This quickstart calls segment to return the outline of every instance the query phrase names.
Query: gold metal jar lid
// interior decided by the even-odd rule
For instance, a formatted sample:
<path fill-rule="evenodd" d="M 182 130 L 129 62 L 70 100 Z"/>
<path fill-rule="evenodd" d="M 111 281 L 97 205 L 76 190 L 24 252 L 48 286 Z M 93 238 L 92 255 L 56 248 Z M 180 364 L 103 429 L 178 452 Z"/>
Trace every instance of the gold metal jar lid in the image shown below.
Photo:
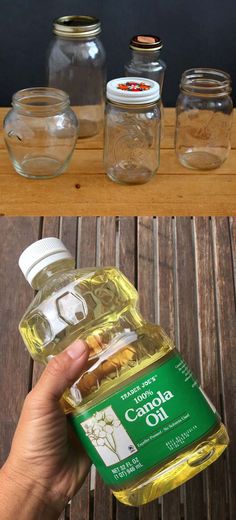
<path fill-rule="evenodd" d="M 161 50 L 163 46 L 163 43 L 161 39 L 157 36 L 153 35 L 149 35 L 143 34 L 144 35 L 139 35 L 133 36 L 131 40 L 130 41 L 129 47 L 134 50 L 147 51 L 152 51 Z"/>
<path fill-rule="evenodd" d="M 66 16 L 60 17 L 54 20 L 53 25 L 53 31 L 56 35 L 61 36 L 68 38 L 81 38 L 90 37 L 98 35 L 101 31 L 101 23 L 99 19 L 91 16 L 72 15 L 70 16 Z"/>

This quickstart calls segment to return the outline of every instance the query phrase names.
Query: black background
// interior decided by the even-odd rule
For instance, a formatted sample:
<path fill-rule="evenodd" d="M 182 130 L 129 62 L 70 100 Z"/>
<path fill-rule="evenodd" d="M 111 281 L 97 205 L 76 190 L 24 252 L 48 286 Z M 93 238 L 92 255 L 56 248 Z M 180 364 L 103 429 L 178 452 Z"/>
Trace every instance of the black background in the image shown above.
<path fill-rule="evenodd" d="M 164 89 L 164 105 L 174 107 L 178 91 L 178 84 L 181 73 L 188 67 L 205 66 L 224 69 L 230 73 L 234 84 L 234 101 L 236 101 L 236 0 L 230 0 L 117 0 L 82 0 L 0 0 L 0 61 L 1 65 L 0 84 L 0 105 L 5 106 L 9 105 L 13 93 L 21 88 L 46 85 L 46 60 L 47 50 L 52 37 L 52 21 L 55 17 L 72 14 L 85 14 L 96 15 L 101 19 L 103 26 L 102 39 L 107 52 L 108 79 L 123 75 L 123 66 L 129 55 L 128 44 L 131 36 L 138 33 L 152 33 L 160 36 L 164 42 L 162 55 L 168 67 Z"/>

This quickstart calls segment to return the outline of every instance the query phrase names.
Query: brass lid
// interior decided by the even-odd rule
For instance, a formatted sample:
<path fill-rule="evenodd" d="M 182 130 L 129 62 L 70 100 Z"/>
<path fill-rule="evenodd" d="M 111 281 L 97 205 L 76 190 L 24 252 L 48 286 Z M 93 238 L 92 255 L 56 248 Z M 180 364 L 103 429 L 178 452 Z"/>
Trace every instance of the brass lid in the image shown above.
<path fill-rule="evenodd" d="M 152 51 L 161 50 L 163 46 L 163 44 L 162 40 L 158 37 L 154 35 L 148 35 L 144 34 L 142 35 L 137 35 L 132 38 L 130 42 L 129 47 L 134 50 L 147 51 Z"/>
<path fill-rule="evenodd" d="M 99 19 L 95 17 L 91 16 L 72 15 L 70 16 L 66 16 L 60 17 L 54 20 L 53 25 L 53 32 L 57 35 L 62 36 L 68 38 L 81 38 L 90 37 L 98 35 L 101 31 L 101 23 Z"/>

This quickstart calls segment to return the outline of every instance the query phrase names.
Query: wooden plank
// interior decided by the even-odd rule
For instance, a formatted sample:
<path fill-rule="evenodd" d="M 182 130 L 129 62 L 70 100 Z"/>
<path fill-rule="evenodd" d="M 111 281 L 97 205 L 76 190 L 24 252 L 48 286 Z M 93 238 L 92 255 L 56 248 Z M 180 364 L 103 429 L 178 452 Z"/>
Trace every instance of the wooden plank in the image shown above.
<path fill-rule="evenodd" d="M 112 217 L 108 218 L 103 218 L 99 219 L 98 224 L 97 247 L 97 265 L 106 266 L 110 266 L 115 265 L 116 261 L 116 222 L 115 218 Z M 94 509 L 93 520 L 99 520 L 104 519 L 111 520 L 115 517 L 113 516 L 114 504 L 114 498 L 109 488 L 104 483 L 99 474 L 96 472 L 95 482 L 94 503 Z"/>
<path fill-rule="evenodd" d="M 94 266 L 96 265 L 96 218 L 79 218 L 78 226 L 77 245 L 77 266 L 81 268 L 85 267 Z M 91 493 L 90 486 L 90 481 L 91 477 L 89 474 L 83 485 L 71 502 L 70 511 L 70 520 L 89 520 L 91 512 L 91 508 L 90 497 Z M 76 236 L 75 231 L 73 236 Z"/>
<path fill-rule="evenodd" d="M 173 175 L 167 174 L 157 175 L 147 184 L 140 186 L 128 186 L 118 185 L 107 179 L 105 175 L 78 174 L 70 172 L 50 181 L 30 181 L 22 178 L 16 174 L 5 174 L 2 170 L 0 178 L 0 213 L 13 216 L 17 215 L 32 216 L 36 215 L 53 216 L 58 213 L 59 208 L 62 215 L 69 216 L 79 214 L 85 216 L 109 215 L 132 216 L 138 215 L 143 216 L 156 214 L 163 216 L 193 215 L 197 216 L 214 214 L 215 215 L 229 214 L 232 216 L 236 216 L 236 175 L 223 175 L 215 173 L 207 174 L 198 174 L 190 172 L 188 176 L 182 173 Z"/>
<path fill-rule="evenodd" d="M 126 275 L 133 285 L 136 285 L 137 274 L 136 265 L 136 239 L 137 241 L 136 232 L 136 219 L 129 217 L 120 217 L 118 223 L 119 221 L 119 267 L 124 274 Z"/>
<path fill-rule="evenodd" d="M 118 225 L 118 237 L 119 241 L 118 246 L 118 265 L 122 272 L 129 278 L 130 281 L 134 286 L 136 283 L 136 218 L 124 218 L 119 218 Z M 138 516 L 138 508 L 128 507 L 124 505 L 118 501 L 116 501 L 116 520 L 137 520 Z"/>
<path fill-rule="evenodd" d="M 138 235 L 137 250 L 138 272 L 138 286 L 140 306 L 141 313 L 143 314 L 144 318 L 152 322 L 155 322 L 156 316 L 156 303 L 154 293 L 155 268 L 156 262 L 154 243 L 154 222 L 152 217 L 138 217 Z"/>
<path fill-rule="evenodd" d="M 194 233 L 196 257 L 197 294 L 198 298 L 198 317 L 199 345 L 201 369 L 201 383 L 205 391 L 219 412 L 221 412 L 221 395 L 222 391 L 219 367 L 220 362 L 218 344 L 215 294 L 214 277 L 211 219 L 207 218 L 196 218 L 194 221 Z M 225 459 L 222 455 L 218 461 L 209 467 L 204 473 L 207 505 L 207 520 L 215 519 L 224 520 L 228 517 L 228 512 L 226 490 L 226 474 Z"/>
<path fill-rule="evenodd" d="M 96 265 L 97 247 L 97 219 L 94 217 L 85 217 L 79 218 L 78 231 L 78 242 L 77 261 L 78 267 L 92 267 Z"/>
<path fill-rule="evenodd" d="M 176 221 L 176 241 L 177 263 L 178 312 L 179 345 L 182 355 L 196 376 L 200 377 L 199 354 L 196 290 L 195 263 L 195 255 L 192 228 L 192 220 L 189 218 L 178 218 Z M 185 484 L 185 515 L 186 519 L 197 520 L 204 519 L 206 515 L 203 491 L 203 478 L 201 474 Z"/>
<path fill-rule="evenodd" d="M 221 377 L 223 382 L 223 412 L 232 440 L 236 436 L 235 409 L 235 378 L 236 358 L 235 349 L 236 329 L 235 325 L 236 219 L 230 218 L 230 227 L 227 219 L 213 219 L 213 249 L 211 239 L 211 224 L 209 219 L 194 219 L 191 226 L 191 219 L 151 218 L 139 219 L 138 240 L 137 239 L 136 219 L 121 218 L 118 222 L 119 245 L 117 241 L 117 219 L 81 218 L 77 227 L 77 219 L 56 219 L 45 219 L 42 231 L 44 236 L 60 234 L 73 254 L 78 250 L 78 265 L 113 265 L 116 261 L 133 283 L 137 279 L 141 294 L 141 305 L 147 318 L 153 312 L 153 319 L 157 319 L 173 339 L 174 329 L 184 356 L 196 374 L 201 375 L 203 386 L 216 406 L 220 409 Z M 32 299 L 32 291 L 20 275 L 16 263 L 18 252 L 37 238 L 40 228 L 40 219 L 10 219 L 0 218 L 0 237 L 4 232 L 0 261 L 0 275 L 3 281 L 4 301 L 0 302 L 3 318 L 0 325 L 1 336 L 4 340 L 1 355 L 3 362 L 0 368 L 0 380 L 3 387 L 3 407 L 0 418 L 3 435 L 0 440 L 4 460 L 8 452 L 10 437 L 15 426 L 22 401 L 30 383 L 30 367 L 29 356 L 20 343 L 15 327 L 22 312 Z M 202 477 L 193 479 L 186 487 L 185 520 L 205 519 L 234 520 L 236 511 L 234 493 L 236 479 L 235 456 L 235 447 L 232 441 L 227 454 L 227 487 L 225 483 L 225 457 L 221 458 L 205 472 Z M 137 520 L 137 510 L 115 503 L 109 491 L 98 476 L 96 482 L 94 520 L 108 519 L 125 520 Z M 140 510 L 140 519 L 183 520 L 180 489 L 164 496 L 158 508 L 157 501 Z M 70 515 L 70 520 L 88 520 L 93 513 L 92 503 L 89 504 L 90 492 L 90 482 L 89 477 L 85 484 L 62 516 L 61 520 Z M 11 387 L 9 392 L 9 365 L 16 376 L 10 383 Z M 23 309 L 19 309 L 15 286 L 20 293 Z M 19 381 L 23 381 L 26 374 L 27 382 L 19 391 Z M 17 395 L 17 401 L 12 399 L 9 404 L 9 395 Z M 136 241 L 138 245 L 139 260 L 137 264 Z M 216 372 L 220 362 L 221 375 Z M 137 265 L 142 269 L 137 277 Z M 177 248 L 175 264 L 175 239 Z M 76 238 L 78 226 L 78 245 Z M 10 421 L 6 421 L 5 417 L 10 417 Z M 228 489 L 230 501 L 228 505 Z M 2 416 L 5 422 L 3 427 Z"/>
<path fill-rule="evenodd" d="M 55 236 L 61 238 L 66 246 L 75 257 L 76 259 L 76 218 L 67 218 L 53 217 L 55 218 L 49 217 L 51 218 L 45 218 L 43 222 L 42 233 L 42 238 L 50 237 Z M 33 379 L 32 383 L 34 385 L 44 370 L 44 366 L 34 362 L 33 375 Z M 59 520 L 67 520 L 66 510 L 61 513 Z M 68 505 L 67 509 L 69 515 L 71 505 Z M 73 506 L 73 500 L 72 502 L 72 508 Z"/>
<path fill-rule="evenodd" d="M 229 493 L 229 516 L 230 520 L 236 519 L 236 497 L 235 493 L 236 471 L 236 445 L 234 441 L 236 437 L 236 380 L 235 376 L 236 370 L 236 333 L 234 273 L 232 258 L 232 248 L 235 259 L 235 243 L 233 239 L 231 243 L 230 227 L 228 220 L 224 218 L 213 219 L 213 235 L 216 288 L 217 312 L 221 367 L 221 374 L 223 382 L 223 402 L 224 418 L 229 434 L 231 442 L 226 453 L 228 469 Z M 232 225 L 234 229 L 235 221 Z"/>
<path fill-rule="evenodd" d="M 235 296 L 236 298 L 236 218 L 232 217 L 230 217 L 229 220 L 230 230 L 230 234 L 232 246 L 232 257 L 234 276 Z"/>
<path fill-rule="evenodd" d="M 236 149 L 232 150 L 228 160 L 219 169 L 208 172 L 191 171 L 181 166 L 175 155 L 174 146 L 174 136 L 175 114 L 174 109 L 165 109 L 165 137 L 162 141 L 161 162 L 159 172 L 148 184 L 140 186 L 120 186 L 110 181 L 105 174 L 102 157 L 102 134 L 89 139 L 78 140 L 77 145 L 67 172 L 55 179 L 38 181 L 29 180 L 19 176 L 14 170 L 12 166 L 0 131 L 0 157 L 1 165 L 0 188 L 0 213 L 8 215 L 35 215 L 54 216 L 58 213 L 71 216 L 80 214 L 86 216 L 106 215 L 143 216 L 156 214 L 161 215 L 202 215 L 211 214 L 218 215 L 227 214 L 236 215 L 235 203 L 236 189 Z M 234 119 L 233 132 L 236 147 L 236 123 Z M 0 120 L 4 115 L 8 109 L 0 109 Z"/>
<path fill-rule="evenodd" d="M 158 321 L 172 340 L 175 341 L 175 285 L 175 272 L 176 268 L 175 261 L 175 249 L 174 228 L 175 222 L 173 218 L 160 217 L 155 221 L 157 229 L 156 234 L 158 240 L 157 261 L 157 271 L 156 275 L 158 278 L 157 286 L 158 314 Z M 180 488 L 177 489 L 163 496 L 161 500 L 162 520 L 181 520 L 181 495 Z"/>
<path fill-rule="evenodd" d="M 73 177 L 80 183 L 80 177 L 86 175 L 93 176 L 93 182 L 96 182 L 96 177 L 101 175 L 107 178 L 107 183 L 111 182 L 116 186 L 118 185 L 109 180 L 106 175 L 103 160 L 103 151 L 87 149 L 75 150 L 69 164 L 68 170 L 61 175 L 52 179 L 41 179 L 34 180 L 23 177 L 16 173 L 9 159 L 7 149 L 0 150 L 1 167 L 2 183 L 12 180 L 12 176 L 14 176 L 14 182 L 18 181 L 20 187 L 25 189 L 27 193 L 34 194 L 38 187 L 41 183 L 46 184 L 47 188 L 58 190 L 63 179 L 67 179 Z M 211 178 L 213 174 L 219 177 L 229 175 L 236 176 L 235 166 L 236 164 L 236 150 L 232 150 L 227 161 L 224 162 L 220 168 L 211 171 L 191 170 L 181 165 L 173 149 L 162 149 L 161 154 L 160 166 L 155 178 L 167 174 L 171 176 L 183 175 L 187 178 L 194 175 L 198 175 L 202 179 L 205 177 Z M 147 185 L 154 184 L 152 179 Z M 55 200 L 55 207 L 58 201 Z M 8 187 L 10 192 L 10 184 Z"/>
<path fill-rule="evenodd" d="M 173 341 L 175 340 L 175 300 L 174 295 L 175 261 L 175 254 L 174 233 L 173 229 L 174 223 L 174 219 L 170 217 L 159 217 L 156 221 L 157 231 L 156 231 L 158 247 L 157 275 L 158 279 L 157 286 L 157 298 L 158 302 L 157 306 L 158 310 L 158 321 Z"/>
<path fill-rule="evenodd" d="M 138 217 L 137 245 L 138 285 L 140 308 L 140 310 L 145 319 L 154 323 L 156 319 L 156 304 L 155 283 L 156 275 L 155 271 L 157 259 L 156 257 L 156 253 L 154 229 L 154 219 L 151 217 L 143 217 L 145 218 Z M 140 507 L 139 520 L 157 520 L 159 517 L 159 507 L 158 500 L 153 501 L 153 502 Z"/>
<path fill-rule="evenodd" d="M 38 238 L 39 228 L 40 223 L 38 218 L 25 219 L 23 218 L 0 218 L 0 235 L 1 239 L 0 258 L 0 272 L 1 288 L 0 311 L 1 316 L 0 325 L 1 342 L 0 347 L 0 375 L 1 397 L 0 420 L 0 467 L 7 457 L 9 452 L 12 438 L 22 406 L 25 397 L 29 389 L 29 383 L 31 379 L 32 363 L 18 331 L 18 324 L 33 297 L 33 292 L 29 285 L 22 275 L 18 266 L 18 259 L 21 253 L 30 243 Z"/>
<path fill-rule="evenodd" d="M 89 474 L 83 485 L 72 500 L 71 501 L 69 510 L 69 514 L 68 518 L 71 520 L 89 520 L 90 518 L 90 476 Z"/>

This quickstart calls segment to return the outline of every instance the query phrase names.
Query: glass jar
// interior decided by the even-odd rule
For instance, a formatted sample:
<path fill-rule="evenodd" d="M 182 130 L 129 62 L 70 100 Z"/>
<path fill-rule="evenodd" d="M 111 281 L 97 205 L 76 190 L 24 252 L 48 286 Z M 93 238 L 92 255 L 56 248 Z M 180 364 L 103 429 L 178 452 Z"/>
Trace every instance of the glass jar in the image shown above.
<path fill-rule="evenodd" d="M 160 54 L 163 47 L 163 42 L 159 37 L 152 35 L 135 35 L 130 42 L 131 56 L 129 62 L 125 66 L 125 75 L 131 77 L 133 76 L 138 77 L 143 77 L 152 79 L 158 83 L 159 83 L 161 92 L 162 93 L 165 72 L 167 67 L 164 61 L 160 59 Z"/>
<path fill-rule="evenodd" d="M 52 178 L 62 173 L 67 167 L 76 143 L 78 123 L 77 119 L 69 104 L 69 98 L 67 94 L 60 90 L 44 87 L 23 89 L 14 94 L 12 101 L 13 108 L 8 113 L 4 121 L 4 136 L 6 145 L 15 170 L 21 175 L 29 178 L 40 179 Z"/>
<path fill-rule="evenodd" d="M 166 68 L 167 68 L 166 63 L 162 60 L 160 58 L 161 51 L 163 47 L 163 42 L 158 36 L 150 35 L 136 35 L 131 39 L 129 47 L 131 50 L 131 54 L 129 62 L 125 66 L 125 75 L 129 77 L 142 77 L 149 78 L 155 81 L 160 85 L 161 97 L 162 97 L 163 86 Z M 161 101 L 161 117 L 162 125 L 161 130 L 162 138 L 164 135 L 164 112 L 163 101 Z"/>
<path fill-rule="evenodd" d="M 230 139 L 233 111 L 233 104 L 230 96 L 231 90 L 231 79 L 229 75 L 221 70 L 207 69 L 191 69 L 184 72 L 181 79 L 180 88 L 181 92 L 178 98 L 176 112 L 177 116 L 176 125 L 176 135 L 175 142 L 176 152 L 180 162 L 183 166 L 194 169 L 208 170 L 218 168 L 227 159 L 230 149 Z"/>
<path fill-rule="evenodd" d="M 118 78 L 107 83 L 107 97 L 105 131 L 104 156 L 104 162 L 107 175 L 110 179 L 119 183 L 130 184 L 140 184 L 148 182 L 158 169 L 159 165 L 160 147 L 160 123 L 161 119 L 160 108 L 160 89 L 158 84 L 150 79 L 140 78 Z"/>
<path fill-rule="evenodd" d="M 65 16 L 54 20 L 53 29 L 55 36 L 50 48 L 48 60 L 48 67 L 49 85 L 66 91 L 69 95 L 72 107 L 80 122 L 79 131 L 79 137 L 82 138 L 92 136 L 98 133 L 102 128 L 104 117 L 104 105 L 106 76 L 105 67 L 105 51 L 99 36 L 101 29 L 101 23 L 97 18 L 89 16 Z"/>

